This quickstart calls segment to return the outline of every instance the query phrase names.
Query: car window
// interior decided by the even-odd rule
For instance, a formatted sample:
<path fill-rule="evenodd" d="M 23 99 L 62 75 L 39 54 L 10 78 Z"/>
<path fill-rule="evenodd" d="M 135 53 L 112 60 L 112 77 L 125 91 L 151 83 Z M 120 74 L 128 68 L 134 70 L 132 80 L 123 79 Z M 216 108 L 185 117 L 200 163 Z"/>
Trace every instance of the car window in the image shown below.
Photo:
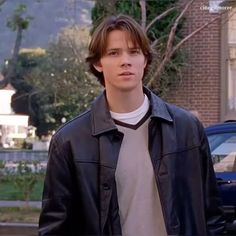
<path fill-rule="evenodd" d="M 235 172 L 236 170 L 236 133 L 226 133 L 222 134 L 217 134 L 208 136 L 209 144 L 210 146 L 214 169 L 217 172 Z"/>

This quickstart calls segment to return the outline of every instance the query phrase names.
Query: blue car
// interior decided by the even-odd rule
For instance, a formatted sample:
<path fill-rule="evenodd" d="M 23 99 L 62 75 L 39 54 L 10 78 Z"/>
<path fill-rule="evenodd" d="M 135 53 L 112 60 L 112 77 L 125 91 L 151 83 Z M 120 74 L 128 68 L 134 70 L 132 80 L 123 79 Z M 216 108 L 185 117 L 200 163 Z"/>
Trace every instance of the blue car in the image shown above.
<path fill-rule="evenodd" d="M 232 121 L 230 122 L 221 123 L 210 126 L 205 129 L 208 139 L 213 163 L 216 176 L 221 197 L 223 202 L 225 214 L 227 219 L 229 231 L 235 235 L 236 235 L 236 121 Z"/>

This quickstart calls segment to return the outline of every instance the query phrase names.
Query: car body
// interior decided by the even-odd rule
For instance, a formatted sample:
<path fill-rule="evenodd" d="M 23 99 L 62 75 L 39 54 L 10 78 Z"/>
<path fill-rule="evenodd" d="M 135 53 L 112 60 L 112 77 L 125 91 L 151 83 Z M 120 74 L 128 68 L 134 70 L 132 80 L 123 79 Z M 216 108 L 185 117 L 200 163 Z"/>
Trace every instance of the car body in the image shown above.
<path fill-rule="evenodd" d="M 208 139 L 214 168 L 218 184 L 219 190 L 222 200 L 226 217 L 228 223 L 231 223 L 232 231 L 236 236 L 236 121 L 230 121 L 232 122 L 217 123 L 219 124 L 212 125 L 206 128 L 205 129 Z"/>

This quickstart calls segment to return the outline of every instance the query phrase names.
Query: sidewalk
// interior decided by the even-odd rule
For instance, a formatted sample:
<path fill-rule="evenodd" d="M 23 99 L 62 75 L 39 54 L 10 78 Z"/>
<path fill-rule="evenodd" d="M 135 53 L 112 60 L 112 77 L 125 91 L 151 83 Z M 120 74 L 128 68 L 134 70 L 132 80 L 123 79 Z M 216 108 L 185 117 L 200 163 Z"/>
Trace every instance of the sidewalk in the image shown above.
<path fill-rule="evenodd" d="M 4 222 L 0 222 L 0 235 L 9 236 L 37 236 L 38 234 L 38 224 L 28 223 L 14 223 Z M 25 206 L 25 201 L 10 201 L 0 200 L 0 207 L 18 207 Z M 31 207 L 40 209 L 41 207 L 41 201 L 29 201 L 29 206 Z"/>
<path fill-rule="evenodd" d="M 0 235 L 9 236 L 37 236 L 38 234 L 38 226 L 37 224 L 33 224 L 15 223 L 4 223 L 0 222 Z"/>
<path fill-rule="evenodd" d="M 10 201 L 0 200 L 0 207 L 20 207 L 25 206 L 26 202 L 25 204 L 25 201 Z M 41 208 L 41 201 L 29 201 L 29 206 L 35 208 Z"/>

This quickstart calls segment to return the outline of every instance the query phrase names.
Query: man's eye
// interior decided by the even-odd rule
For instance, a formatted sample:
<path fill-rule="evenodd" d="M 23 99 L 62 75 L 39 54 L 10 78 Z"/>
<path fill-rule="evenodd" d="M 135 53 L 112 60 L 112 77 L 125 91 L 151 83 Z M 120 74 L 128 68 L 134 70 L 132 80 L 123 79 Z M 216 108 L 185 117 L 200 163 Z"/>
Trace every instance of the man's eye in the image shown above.
<path fill-rule="evenodd" d="M 133 49 L 129 52 L 132 54 L 140 54 L 140 49 Z"/>
<path fill-rule="evenodd" d="M 111 51 L 107 53 L 108 55 L 113 56 L 118 55 L 118 52 L 116 51 Z"/>

